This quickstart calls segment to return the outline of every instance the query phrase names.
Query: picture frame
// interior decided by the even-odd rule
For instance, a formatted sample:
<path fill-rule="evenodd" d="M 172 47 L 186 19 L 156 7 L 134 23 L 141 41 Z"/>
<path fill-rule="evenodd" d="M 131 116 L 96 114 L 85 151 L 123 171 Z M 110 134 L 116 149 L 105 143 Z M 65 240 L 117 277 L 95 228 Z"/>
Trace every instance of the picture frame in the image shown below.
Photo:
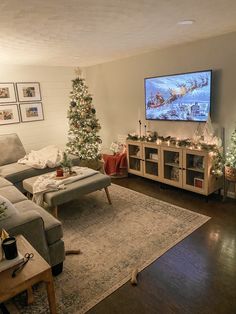
<path fill-rule="evenodd" d="M 15 103 L 17 101 L 16 96 L 15 88 L 15 84 L 10 82 L 11 83 L 0 83 L 0 106 L 1 104 L 10 103 Z"/>
<path fill-rule="evenodd" d="M 20 105 L 21 121 L 24 122 L 40 121 L 44 120 L 44 118 L 43 107 L 41 102 L 38 102 L 34 103 L 21 103 Z"/>
<path fill-rule="evenodd" d="M 17 93 L 19 102 L 27 102 L 42 101 L 41 96 L 40 83 L 38 82 L 18 82 L 17 84 L 16 82 Z"/>
<path fill-rule="evenodd" d="M 19 123 L 20 121 L 18 106 L 17 104 L 8 104 L 4 105 L 1 105 L 0 108 L 0 125 L 4 125 L 11 124 Z"/>
<path fill-rule="evenodd" d="M 204 179 L 203 179 L 196 177 L 194 179 L 194 187 L 196 187 L 202 189 L 203 189 L 204 185 Z"/>

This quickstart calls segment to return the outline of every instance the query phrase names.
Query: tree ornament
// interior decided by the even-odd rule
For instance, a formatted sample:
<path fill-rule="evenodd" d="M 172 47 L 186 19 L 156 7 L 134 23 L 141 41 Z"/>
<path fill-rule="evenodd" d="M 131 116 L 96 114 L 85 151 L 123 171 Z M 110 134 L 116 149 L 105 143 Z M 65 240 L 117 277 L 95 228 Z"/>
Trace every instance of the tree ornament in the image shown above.
<path fill-rule="evenodd" d="M 75 73 L 78 77 L 82 75 L 82 72 L 80 68 L 78 67 L 76 68 L 75 69 Z"/>
<path fill-rule="evenodd" d="M 75 107 L 76 106 L 76 102 L 75 101 L 71 101 L 70 105 L 72 106 L 70 107 Z"/>
<path fill-rule="evenodd" d="M 91 111 L 94 115 L 96 112 L 95 107 L 94 109 L 93 107 Z"/>

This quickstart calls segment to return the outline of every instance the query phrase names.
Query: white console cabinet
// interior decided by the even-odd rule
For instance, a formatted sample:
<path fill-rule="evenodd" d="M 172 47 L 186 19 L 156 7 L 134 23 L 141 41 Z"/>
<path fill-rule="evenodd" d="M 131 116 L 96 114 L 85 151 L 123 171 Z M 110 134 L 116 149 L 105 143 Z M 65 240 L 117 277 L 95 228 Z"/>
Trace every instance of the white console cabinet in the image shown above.
<path fill-rule="evenodd" d="M 158 145 L 155 143 L 127 140 L 127 148 L 128 172 L 137 175 L 141 176 L 167 184 L 202 194 L 206 196 L 222 188 L 223 186 L 223 179 L 215 176 L 211 174 L 212 160 L 212 154 L 204 150 L 198 150 L 173 146 L 169 145 L 165 143 Z"/>

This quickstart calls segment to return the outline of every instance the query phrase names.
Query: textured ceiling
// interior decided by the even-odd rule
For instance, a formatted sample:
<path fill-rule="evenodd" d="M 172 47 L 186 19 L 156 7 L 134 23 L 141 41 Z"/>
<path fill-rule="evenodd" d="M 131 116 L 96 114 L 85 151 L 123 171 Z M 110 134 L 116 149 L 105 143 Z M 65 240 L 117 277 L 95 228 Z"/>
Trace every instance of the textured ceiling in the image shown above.
<path fill-rule="evenodd" d="M 0 0 L 0 63 L 75 66 L 86 66 L 105 62 L 169 46 L 236 31 L 236 0 L 231 0 Z M 177 25 L 178 20 L 192 19 L 197 22 L 189 26 Z"/>

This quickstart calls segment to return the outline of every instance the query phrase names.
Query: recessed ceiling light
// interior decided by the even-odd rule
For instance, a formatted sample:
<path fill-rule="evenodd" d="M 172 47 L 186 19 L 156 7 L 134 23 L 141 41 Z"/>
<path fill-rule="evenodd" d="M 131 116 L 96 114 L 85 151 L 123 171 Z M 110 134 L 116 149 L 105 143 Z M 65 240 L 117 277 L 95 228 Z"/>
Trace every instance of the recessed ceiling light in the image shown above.
<path fill-rule="evenodd" d="M 180 21 L 176 24 L 181 25 L 191 25 L 196 21 L 192 20 L 183 20 L 181 21 Z"/>

